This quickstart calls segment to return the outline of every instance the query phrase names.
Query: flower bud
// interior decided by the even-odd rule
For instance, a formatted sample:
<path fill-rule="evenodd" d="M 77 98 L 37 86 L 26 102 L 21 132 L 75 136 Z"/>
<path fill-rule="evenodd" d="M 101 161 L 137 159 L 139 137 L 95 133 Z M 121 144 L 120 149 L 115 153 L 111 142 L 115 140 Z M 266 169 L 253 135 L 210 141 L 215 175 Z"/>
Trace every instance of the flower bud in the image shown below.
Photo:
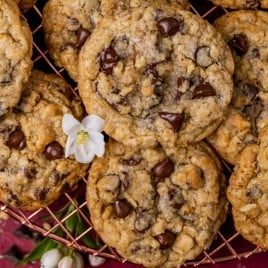
<path fill-rule="evenodd" d="M 82 257 L 77 251 L 74 255 L 75 266 L 76 264 L 75 268 L 84 268 L 84 262 Z"/>
<path fill-rule="evenodd" d="M 94 267 L 102 265 L 106 260 L 105 258 L 99 256 L 95 256 L 90 254 L 89 257 L 88 255 L 90 265 Z"/>
<path fill-rule="evenodd" d="M 41 264 L 40 268 L 57 268 L 58 263 L 62 257 L 61 254 L 57 248 L 55 248 L 48 251 L 42 256 L 41 260 Z"/>
<path fill-rule="evenodd" d="M 75 260 L 70 257 L 70 256 L 66 256 L 62 258 L 59 262 L 57 267 L 60 268 L 76 268 L 74 261 Z"/>

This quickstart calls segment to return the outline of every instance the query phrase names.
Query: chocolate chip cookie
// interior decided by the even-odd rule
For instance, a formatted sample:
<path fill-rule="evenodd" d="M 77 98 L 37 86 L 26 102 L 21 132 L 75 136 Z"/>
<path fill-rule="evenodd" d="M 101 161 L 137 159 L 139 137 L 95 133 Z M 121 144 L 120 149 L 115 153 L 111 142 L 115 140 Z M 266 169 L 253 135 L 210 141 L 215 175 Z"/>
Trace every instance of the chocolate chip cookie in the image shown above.
<path fill-rule="evenodd" d="M 58 66 L 66 68 L 70 76 L 77 82 L 78 76 L 78 55 L 81 48 L 85 41 L 94 29 L 96 25 L 101 18 L 137 7 L 142 6 L 154 5 L 160 7 L 164 4 L 169 4 L 179 6 L 183 8 L 189 8 L 189 4 L 187 0 L 118 0 L 93 0 L 89 1 L 71 0 L 49 0 L 44 9 L 43 23 L 45 34 L 45 38 L 50 55 Z"/>
<path fill-rule="evenodd" d="M 260 129 L 268 125 L 267 117 L 268 109 L 268 48 L 267 44 L 268 30 L 268 13 L 261 11 L 236 11 L 227 14 L 216 21 L 215 24 L 216 29 L 220 32 L 232 51 L 235 63 L 234 82 L 234 91 L 232 101 L 233 109 L 228 115 L 226 120 L 212 136 L 208 140 L 225 159 L 230 163 L 235 164 L 239 158 L 241 151 L 245 148 L 247 144 L 256 142 Z"/>
<path fill-rule="evenodd" d="M 15 2 L 10 0 L 0 0 L 0 116 L 6 113 L 14 107 L 19 101 L 22 89 L 22 84 L 28 80 L 32 66 L 31 58 L 32 52 L 32 36 L 28 25 L 24 17 L 20 15 L 20 12 Z"/>
<path fill-rule="evenodd" d="M 37 1 L 38 0 L 15 0 L 18 4 L 20 9 L 24 12 L 28 11 L 30 8 L 34 6 Z"/>
<path fill-rule="evenodd" d="M 264 249 L 268 250 L 268 173 L 268 169 L 267 165 L 268 161 L 268 128 L 266 127 L 260 131 L 258 145 L 256 144 L 248 145 L 241 154 L 241 157 L 236 166 L 235 170 L 230 179 L 230 184 L 228 188 L 228 198 L 232 204 L 232 211 L 236 229 L 241 233 L 244 238 Z"/>
<path fill-rule="evenodd" d="M 122 256 L 135 263 L 141 264 L 147 267 L 179 267 L 187 260 L 191 260 L 198 256 L 204 249 L 208 248 L 225 218 L 227 209 L 227 203 L 225 195 L 225 179 L 219 162 L 207 144 L 203 143 L 190 145 L 186 148 L 176 148 L 165 150 L 160 147 L 145 149 L 132 148 L 110 140 L 106 148 L 106 152 L 103 158 L 99 158 L 94 161 L 90 170 L 87 189 L 87 202 L 94 227 L 103 240 L 110 246 L 115 248 Z"/>
<path fill-rule="evenodd" d="M 260 7 L 264 8 L 268 8 L 268 0 L 212 0 L 216 5 L 220 5 L 227 8 L 236 9 L 248 9 Z"/>
<path fill-rule="evenodd" d="M 29 210 L 33 210 L 48 205 L 54 201 L 63 193 L 74 188 L 79 180 L 84 175 L 88 165 L 79 164 L 72 158 L 64 159 L 64 149 L 67 138 L 63 132 L 61 125 L 63 114 L 70 113 L 77 117 L 81 116 L 82 112 L 81 102 L 75 97 L 72 96 L 66 83 L 55 75 L 47 74 L 37 71 L 33 71 L 29 81 L 24 87 L 22 97 L 20 102 L 14 111 L 7 114 L 0 120 L 0 200 L 7 205 L 18 208 Z"/>
<path fill-rule="evenodd" d="M 160 142 L 166 146 L 174 146 L 175 142 L 181 145 L 198 141 L 208 136 L 218 127 L 231 100 L 233 86 L 232 82 L 233 60 L 228 47 L 215 29 L 204 20 L 188 11 L 172 8 L 159 8 L 149 7 L 144 9 L 136 9 L 131 12 L 118 15 L 114 18 L 103 20 L 95 30 L 83 47 L 80 53 L 80 75 L 78 83 L 79 91 L 88 113 L 94 113 L 105 119 L 106 124 L 104 129 L 109 136 L 127 145 L 136 146 L 150 146 Z"/>

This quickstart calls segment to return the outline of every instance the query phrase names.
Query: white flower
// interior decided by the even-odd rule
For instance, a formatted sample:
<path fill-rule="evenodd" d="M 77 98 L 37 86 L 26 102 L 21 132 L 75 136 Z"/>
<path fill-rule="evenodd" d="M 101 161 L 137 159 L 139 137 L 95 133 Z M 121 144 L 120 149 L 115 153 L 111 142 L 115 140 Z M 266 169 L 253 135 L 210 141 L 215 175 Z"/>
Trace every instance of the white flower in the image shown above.
<path fill-rule="evenodd" d="M 56 248 L 55 248 L 48 251 L 42 256 L 41 261 L 41 268 L 57 268 L 57 266 L 62 256 L 58 249 Z"/>
<path fill-rule="evenodd" d="M 95 115 L 89 115 L 83 119 L 82 123 L 78 122 L 71 114 L 64 114 L 62 122 L 63 131 L 68 137 L 65 150 L 65 158 L 73 154 L 74 154 L 77 161 L 81 163 L 90 163 L 96 155 L 99 157 L 103 156 L 105 148 L 104 136 L 101 132 L 105 124 L 103 119 Z"/>
<path fill-rule="evenodd" d="M 75 263 L 74 265 L 74 261 L 70 256 L 66 256 L 64 257 L 60 260 L 58 264 L 58 268 L 76 268 Z"/>
<path fill-rule="evenodd" d="M 96 267 L 101 265 L 107 260 L 104 258 L 99 256 L 95 256 L 90 254 L 88 256 L 89 262 L 91 266 Z"/>

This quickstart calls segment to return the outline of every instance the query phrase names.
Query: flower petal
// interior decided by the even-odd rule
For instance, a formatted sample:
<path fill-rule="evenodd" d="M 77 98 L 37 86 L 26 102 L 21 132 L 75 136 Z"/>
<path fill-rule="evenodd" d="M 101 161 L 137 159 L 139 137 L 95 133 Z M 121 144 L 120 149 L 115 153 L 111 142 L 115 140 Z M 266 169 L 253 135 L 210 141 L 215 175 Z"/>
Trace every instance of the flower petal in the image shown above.
<path fill-rule="evenodd" d="M 101 132 L 105 124 L 105 121 L 100 117 L 96 115 L 92 114 L 93 115 L 89 115 L 83 119 L 82 124 L 85 129 L 90 132 L 90 131 L 94 131 Z"/>
<path fill-rule="evenodd" d="M 89 133 L 90 139 L 90 143 L 93 143 L 94 147 L 94 151 L 97 156 L 99 157 L 103 156 L 105 149 L 104 135 L 98 132 L 92 131 Z"/>
<path fill-rule="evenodd" d="M 65 148 L 65 158 L 67 158 L 72 154 L 74 154 L 74 150 L 76 145 L 75 142 L 76 144 L 76 135 L 72 135 L 68 136 L 68 137 Z"/>
<path fill-rule="evenodd" d="M 66 135 L 73 135 L 77 133 L 77 132 L 83 128 L 79 121 L 74 118 L 71 114 L 64 114 L 62 121 L 62 126 L 63 130 Z"/>
<path fill-rule="evenodd" d="M 94 159 L 95 155 L 94 148 L 95 150 L 93 143 L 88 143 L 90 144 L 77 145 L 77 143 L 74 149 L 74 154 L 77 161 L 81 163 L 89 163 Z"/>

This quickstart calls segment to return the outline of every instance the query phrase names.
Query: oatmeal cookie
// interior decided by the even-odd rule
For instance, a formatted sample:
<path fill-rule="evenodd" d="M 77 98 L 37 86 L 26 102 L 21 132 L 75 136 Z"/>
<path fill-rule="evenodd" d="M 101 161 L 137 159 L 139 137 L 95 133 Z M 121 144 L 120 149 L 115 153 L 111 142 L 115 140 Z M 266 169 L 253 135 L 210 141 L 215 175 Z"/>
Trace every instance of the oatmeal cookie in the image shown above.
<path fill-rule="evenodd" d="M 207 144 L 203 143 L 190 145 L 186 148 L 176 148 L 165 150 L 161 147 L 146 149 L 130 148 L 110 139 L 103 158 L 95 159 L 90 170 L 87 188 L 87 202 L 94 227 L 103 240 L 110 246 L 115 248 L 122 256 L 135 263 L 141 264 L 147 267 L 178 267 L 188 260 L 194 259 L 204 250 L 209 247 L 214 238 L 217 231 L 225 219 L 227 208 L 227 203 L 225 195 L 225 179 L 219 162 Z"/>
<path fill-rule="evenodd" d="M 7 114 L 0 120 L 0 200 L 4 203 L 13 207 L 29 210 L 33 210 L 50 204 L 58 198 L 64 192 L 75 188 L 76 184 L 84 174 L 88 165 L 79 164 L 72 158 L 64 159 L 64 149 L 67 139 L 62 129 L 61 124 L 63 114 L 69 113 L 73 114 L 77 117 L 81 116 L 82 110 L 81 103 L 77 98 L 73 98 L 66 83 L 55 75 L 47 74 L 37 71 L 33 71 L 29 81 L 24 87 L 22 97 L 20 102 L 14 111 Z"/>
<path fill-rule="evenodd" d="M 28 80 L 32 66 L 31 55 L 32 57 L 32 35 L 28 25 L 24 17 L 20 15 L 20 12 L 15 2 L 11 0 L 0 0 L 0 117 L 16 106 L 20 99 L 22 88 L 22 84 Z"/>
<path fill-rule="evenodd" d="M 247 144 L 255 142 L 261 129 L 268 125 L 267 117 L 268 109 L 268 48 L 267 44 L 268 36 L 268 13 L 261 11 L 236 11 L 227 14 L 215 21 L 215 26 L 229 45 L 233 54 L 235 63 L 234 82 L 234 89 L 233 96 L 231 101 L 233 109 L 227 116 L 226 120 L 208 140 L 213 147 L 230 163 L 235 164 L 239 158 L 241 151 L 245 148 Z"/>
<path fill-rule="evenodd" d="M 45 34 L 45 39 L 51 56 L 57 65 L 66 69 L 71 77 L 77 82 L 78 76 L 78 55 L 81 48 L 85 41 L 90 35 L 101 18 L 124 11 L 135 7 L 153 5 L 160 7 L 165 4 L 174 5 L 184 8 L 189 8 L 189 4 L 187 0 L 118 0 L 93 0 L 89 1 L 71 0 L 49 0 L 44 9 L 43 23 Z"/>
<path fill-rule="evenodd" d="M 220 5 L 226 8 L 237 9 L 248 9 L 261 7 L 264 8 L 268 8 L 268 0 L 212 0 L 216 5 Z"/>
<path fill-rule="evenodd" d="M 230 179 L 230 183 L 227 194 L 232 206 L 232 211 L 236 229 L 246 239 L 264 249 L 268 250 L 268 164 L 268 128 L 266 127 L 261 130 L 259 137 L 259 143 L 257 144 L 248 145 L 241 154 L 241 157 L 237 164 L 233 174 Z"/>
<path fill-rule="evenodd" d="M 24 12 L 28 11 L 30 8 L 34 6 L 37 1 L 38 0 L 15 0 L 19 6 L 20 9 Z"/>
<path fill-rule="evenodd" d="M 105 119 L 106 124 L 104 129 L 108 135 L 125 144 L 135 146 L 139 145 L 150 146 L 160 142 L 166 146 L 172 146 L 176 143 L 184 145 L 201 140 L 211 134 L 221 122 L 232 96 L 233 86 L 232 82 L 233 60 L 229 49 L 215 29 L 205 21 L 188 11 L 170 8 L 157 8 L 149 7 L 144 9 L 135 9 L 132 13 L 118 15 L 112 19 L 107 19 L 102 21 L 85 44 L 80 52 L 79 65 L 80 75 L 78 83 L 79 91 L 88 113 L 94 113 Z"/>

